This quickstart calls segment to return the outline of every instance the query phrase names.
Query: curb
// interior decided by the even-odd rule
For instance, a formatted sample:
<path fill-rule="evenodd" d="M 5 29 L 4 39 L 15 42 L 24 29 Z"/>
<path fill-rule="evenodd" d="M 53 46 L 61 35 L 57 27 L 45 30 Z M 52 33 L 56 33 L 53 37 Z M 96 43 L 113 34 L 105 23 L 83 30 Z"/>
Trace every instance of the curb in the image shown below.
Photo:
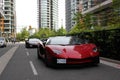
<path fill-rule="evenodd" d="M 120 61 L 108 58 L 102 57 L 100 57 L 100 59 L 105 61 L 114 63 L 119 64 L 120 64 Z"/>

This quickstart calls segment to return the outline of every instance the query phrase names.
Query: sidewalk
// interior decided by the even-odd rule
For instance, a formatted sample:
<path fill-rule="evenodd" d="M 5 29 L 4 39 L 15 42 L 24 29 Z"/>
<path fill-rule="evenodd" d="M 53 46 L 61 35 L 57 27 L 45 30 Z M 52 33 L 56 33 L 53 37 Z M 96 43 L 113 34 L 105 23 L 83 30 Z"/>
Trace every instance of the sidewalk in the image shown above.
<path fill-rule="evenodd" d="M 100 63 L 113 67 L 117 69 L 120 69 L 120 61 L 107 58 L 100 57 Z"/>

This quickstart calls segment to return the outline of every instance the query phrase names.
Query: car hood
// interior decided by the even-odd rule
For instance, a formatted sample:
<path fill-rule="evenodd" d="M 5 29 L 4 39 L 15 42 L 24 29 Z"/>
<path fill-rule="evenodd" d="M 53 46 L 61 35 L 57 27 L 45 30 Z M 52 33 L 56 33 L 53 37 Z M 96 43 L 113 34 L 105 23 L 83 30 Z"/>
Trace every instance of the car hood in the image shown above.
<path fill-rule="evenodd" d="M 90 54 L 93 52 L 93 48 L 97 47 L 93 44 L 82 44 L 80 45 L 69 45 L 65 46 L 64 44 L 64 46 L 60 45 L 49 45 L 45 48 L 49 48 L 51 51 L 56 50 L 63 52 L 60 54 L 59 53 L 59 57 L 68 58 L 80 58 L 78 59 L 83 58 L 87 58 L 94 55 Z M 54 52 L 53 51 L 53 53 L 54 53 Z"/>

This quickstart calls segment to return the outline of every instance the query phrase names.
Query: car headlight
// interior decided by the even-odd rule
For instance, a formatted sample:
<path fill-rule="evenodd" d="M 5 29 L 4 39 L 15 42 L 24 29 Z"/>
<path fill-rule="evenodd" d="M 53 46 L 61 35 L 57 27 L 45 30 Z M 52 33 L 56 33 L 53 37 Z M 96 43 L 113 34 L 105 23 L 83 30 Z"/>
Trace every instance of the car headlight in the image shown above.
<path fill-rule="evenodd" d="M 62 52 L 58 50 L 53 50 L 53 52 L 57 54 L 61 54 Z"/>
<path fill-rule="evenodd" d="M 97 52 L 99 50 L 97 48 L 93 48 L 93 52 Z"/>

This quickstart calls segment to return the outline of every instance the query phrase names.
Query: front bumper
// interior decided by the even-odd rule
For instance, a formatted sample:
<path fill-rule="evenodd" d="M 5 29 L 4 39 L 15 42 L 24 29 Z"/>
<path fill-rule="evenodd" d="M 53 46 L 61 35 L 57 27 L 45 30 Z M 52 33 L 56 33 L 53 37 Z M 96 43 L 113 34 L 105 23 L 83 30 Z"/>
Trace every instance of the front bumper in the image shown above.
<path fill-rule="evenodd" d="M 0 47 L 4 47 L 5 45 L 6 44 L 0 43 Z"/>
<path fill-rule="evenodd" d="M 63 65 L 68 65 L 66 66 L 71 65 L 69 66 L 74 65 L 80 65 L 89 64 L 87 65 L 92 64 L 96 64 L 94 65 L 99 64 L 99 60 L 100 62 L 99 57 L 100 56 L 95 56 L 97 57 L 92 57 L 84 59 L 68 59 L 70 58 L 66 59 L 62 59 L 52 58 L 50 61 L 51 64 L 52 62 L 52 65 L 57 65 L 55 66 L 60 65 L 58 66 Z"/>

